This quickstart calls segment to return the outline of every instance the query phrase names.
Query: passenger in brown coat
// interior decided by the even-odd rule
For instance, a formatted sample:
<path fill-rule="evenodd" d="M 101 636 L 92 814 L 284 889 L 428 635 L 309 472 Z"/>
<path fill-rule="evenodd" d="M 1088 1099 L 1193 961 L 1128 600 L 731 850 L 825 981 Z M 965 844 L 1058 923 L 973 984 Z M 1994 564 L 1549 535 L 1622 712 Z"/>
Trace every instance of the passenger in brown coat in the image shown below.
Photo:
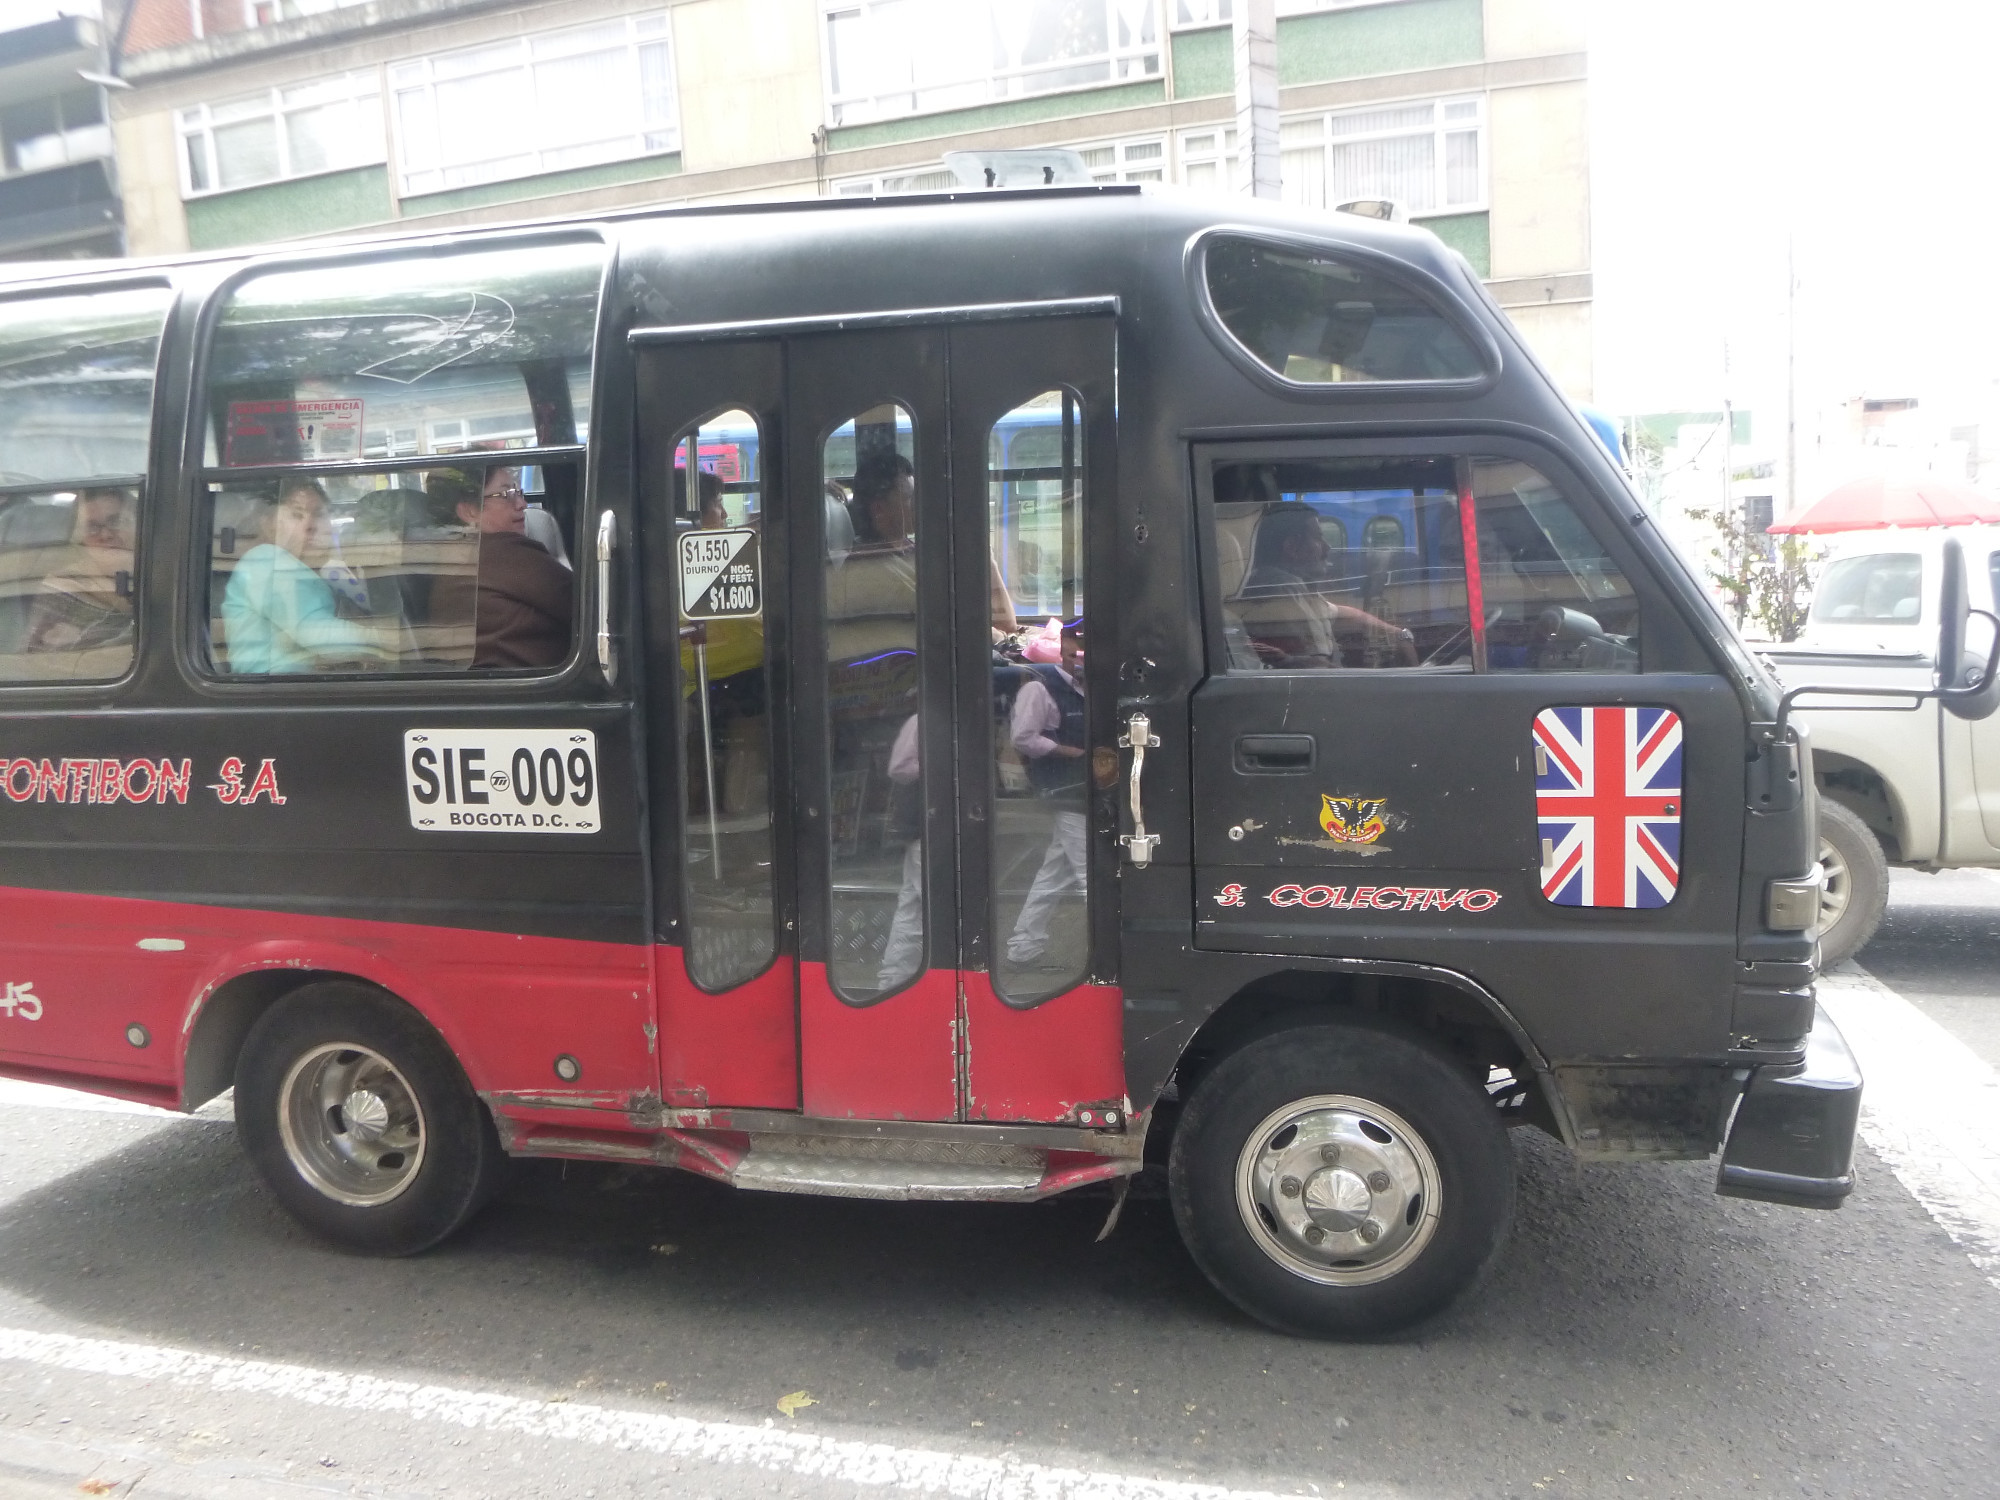
<path fill-rule="evenodd" d="M 497 465 L 483 470 L 437 470 L 426 477 L 426 493 L 479 533 L 474 668 L 554 667 L 566 660 L 570 649 L 573 597 L 573 575 L 525 534 L 526 503 L 515 469 Z M 434 590 L 431 613 L 440 617 L 445 601 Z"/>

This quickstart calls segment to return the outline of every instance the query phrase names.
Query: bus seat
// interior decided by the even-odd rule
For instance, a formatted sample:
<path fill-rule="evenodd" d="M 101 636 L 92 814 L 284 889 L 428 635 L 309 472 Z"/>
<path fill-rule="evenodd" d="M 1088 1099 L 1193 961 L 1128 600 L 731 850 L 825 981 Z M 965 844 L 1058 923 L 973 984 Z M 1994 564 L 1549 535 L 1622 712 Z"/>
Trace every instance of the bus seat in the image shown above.
<path fill-rule="evenodd" d="M 561 527 L 555 516 L 537 504 L 530 503 L 526 509 L 524 519 L 526 534 L 566 569 L 572 569 L 572 563 L 565 546 Z"/>
<path fill-rule="evenodd" d="M 1217 503 L 1216 542 L 1224 635 L 1231 667 L 1237 670 L 1257 670 L 1264 666 L 1251 645 L 1243 624 L 1241 608 L 1242 591 L 1249 572 L 1249 561 L 1254 553 L 1255 532 L 1265 509 L 1261 502 Z"/>
<path fill-rule="evenodd" d="M 855 545 L 856 535 L 850 512 L 851 496 L 848 488 L 837 481 L 828 480 L 825 485 L 826 503 L 825 507 L 828 562 L 836 564 L 844 562 Z"/>

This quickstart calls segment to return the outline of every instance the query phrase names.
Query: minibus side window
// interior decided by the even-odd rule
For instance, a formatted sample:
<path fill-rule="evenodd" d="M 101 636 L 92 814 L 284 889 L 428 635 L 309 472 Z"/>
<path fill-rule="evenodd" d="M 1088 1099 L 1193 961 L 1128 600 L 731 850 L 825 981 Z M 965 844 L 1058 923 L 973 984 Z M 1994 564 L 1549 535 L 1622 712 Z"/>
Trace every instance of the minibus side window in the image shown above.
<path fill-rule="evenodd" d="M 887 404 L 859 413 L 828 436 L 822 452 L 822 482 L 827 511 L 825 682 L 830 783 L 830 910 L 833 934 L 828 973 L 837 992 L 850 999 L 871 999 L 903 987 L 924 965 L 923 812 L 918 656 L 914 418 L 901 404 Z"/>
<path fill-rule="evenodd" d="M 1512 459 L 1435 457 L 1332 458 L 1218 465 L 1213 474 L 1215 539 L 1225 641 L 1232 670 L 1334 670 L 1393 667 L 1485 671 L 1638 670 L 1638 604 L 1631 586 L 1564 497 L 1532 466 Z M 1467 568 L 1467 529 L 1476 535 L 1476 567 Z M 1359 548 L 1335 547 L 1328 538 L 1360 536 Z"/>
<path fill-rule="evenodd" d="M 602 245 L 593 241 L 494 247 L 250 275 L 230 292 L 213 329 L 204 396 L 209 650 L 214 671 L 236 677 L 552 670 L 570 661 L 575 646 L 576 554 Z"/>
<path fill-rule="evenodd" d="M 134 583 L 140 511 L 147 466 L 155 365 L 162 325 L 173 295 L 166 287 L 125 289 L 0 301 L 0 681 L 26 684 L 117 679 L 132 667 L 135 647 Z"/>
<path fill-rule="evenodd" d="M 741 985 L 767 968 L 775 953 L 770 786 L 770 715 L 764 621 L 760 615 L 681 622 L 680 742 L 685 746 L 683 851 L 689 975 L 705 990 L 720 991 Z M 675 530 L 761 533 L 764 515 L 760 431 L 753 415 L 736 409 L 708 419 L 674 448 Z"/>
<path fill-rule="evenodd" d="M 995 631 L 1010 633 L 996 652 L 994 666 L 994 825 L 992 841 L 992 931 L 1006 936 L 995 944 L 991 978 L 999 994 L 1011 1000 L 1035 999 L 1063 991 L 1083 979 L 1087 966 L 1087 769 L 1089 764 L 1083 662 L 1086 645 L 1083 579 L 1083 424 L 1080 404 L 1069 392 L 1050 390 L 1015 408 L 991 429 L 988 439 L 989 566 Z"/>
<path fill-rule="evenodd" d="M 1203 259 L 1209 302 L 1230 339 L 1269 371 L 1295 384 L 1324 385 L 1369 382 L 1466 381 L 1484 374 L 1482 361 L 1464 334 L 1424 298 L 1363 262 L 1231 236 L 1217 236 L 1206 245 Z"/>

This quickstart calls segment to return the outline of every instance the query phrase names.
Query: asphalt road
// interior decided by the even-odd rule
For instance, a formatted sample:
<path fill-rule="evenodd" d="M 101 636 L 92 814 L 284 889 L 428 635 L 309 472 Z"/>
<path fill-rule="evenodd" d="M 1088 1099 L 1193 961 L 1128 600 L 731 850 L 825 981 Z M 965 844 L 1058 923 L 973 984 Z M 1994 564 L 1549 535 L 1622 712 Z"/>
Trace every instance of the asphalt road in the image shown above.
<path fill-rule="evenodd" d="M 0 1495 L 715 1496 L 925 1493 L 1185 1500 L 1220 1490 L 1352 1497 L 1994 1495 L 2000 1486 L 2000 1288 L 1871 1149 L 1862 1150 L 1860 1189 L 1841 1213 L 1818 1214 L 1716 1199 L 1708 1165 L 1588 1166 L 1533 1133 L 1517 1132 L 1518 1230 L 1484 1288 L 1402 1340 L 1339 1346 L 1284 1339 L 1247 1322 L 1211 1292 L 1178 1245 L 1163 1201 L 1137 1197 L 1111 1241 L 1094 1245 L 1106 1201 L 1071 1197 L 1032 1207 L 893 1205 L 741 1194 L 642 1169 L 524 1163 L 503 1199 L 447 1248 L 407 1262 L 354 1259 L 305 1239 L 251 1180 L 226 1117 L 186 1120 L 0 1094 Z M 1957 875 L 1898 877 L 1891 917 L 1864 960 L 1887 983 L 1993 1062 L 2000 1019 L 2000 882 Z"/>

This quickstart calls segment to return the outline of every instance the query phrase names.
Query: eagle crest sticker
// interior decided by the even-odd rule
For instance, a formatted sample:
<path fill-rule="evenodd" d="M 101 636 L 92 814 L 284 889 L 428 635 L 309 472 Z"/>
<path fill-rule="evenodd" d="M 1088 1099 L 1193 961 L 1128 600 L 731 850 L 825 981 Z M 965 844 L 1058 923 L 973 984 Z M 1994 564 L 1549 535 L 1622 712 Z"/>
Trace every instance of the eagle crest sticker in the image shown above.
<path fill-rule="evenodd" d="M 1322 794 L 1319 822 L 1321 828 L 1334 843 L 1347 845 L 1375 844 L 1388 830 L 1386 799 Z"/>

